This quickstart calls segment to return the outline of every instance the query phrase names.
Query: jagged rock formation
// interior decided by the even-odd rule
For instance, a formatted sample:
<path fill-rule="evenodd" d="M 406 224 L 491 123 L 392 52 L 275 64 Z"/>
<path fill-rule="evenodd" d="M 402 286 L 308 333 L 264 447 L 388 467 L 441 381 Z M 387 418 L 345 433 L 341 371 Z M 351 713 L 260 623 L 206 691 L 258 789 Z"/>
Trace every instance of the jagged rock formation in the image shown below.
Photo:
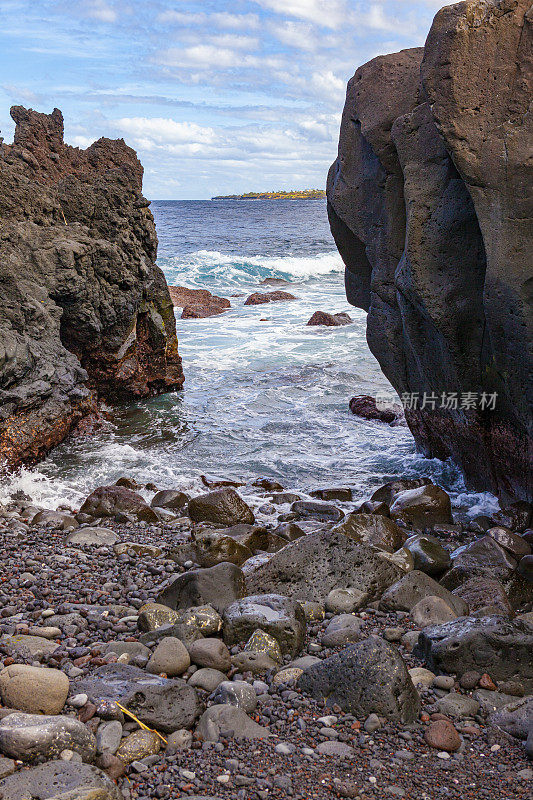
<path fill-rule="evenodd" d="M 367 339 L 384 372 L 399 394 L 419 393 L 418 408 L 406 408 L 406 418 L 420 449 L 429 456 L 455 459 L 472 487 L 494 491 L 505 499 L 532 499 L 533 428 L 532 199 L 531 114 L 533 13 L 529 0 L 477 0 L 444 7 L 436 16 L 425 46 L 377 58 L 359 68 L 349 83 L 340 136 L 339 154 L 328 175 L 328 207 L 332 231 L 346 266 L 346 286 L 349 302 L 368 311 Z M 441 407 L 441 394 L 457 393 L 458 407 Z M 477 407 L 461 407 L 466 392 L 475 393 Z"/>
<path fill-rule="evenodd" d="M 155 263 L 157 243 L 154 221 L 142 192 L 143 169 L 134 151 L 121 140 L 100 139 L 84 151 L 63 144 L 63 117 L 57 108 L 49 116 L 16 106 L 10 112 L 17 125 L 13 145 L 0 144 L 0 462 L 9 467 L 36 461 L 63 439 L 75 424 L 96 410 L 98 399 L 139 398 L 179 388 L 183 381 L 172 304 L 165 278 Z"/>

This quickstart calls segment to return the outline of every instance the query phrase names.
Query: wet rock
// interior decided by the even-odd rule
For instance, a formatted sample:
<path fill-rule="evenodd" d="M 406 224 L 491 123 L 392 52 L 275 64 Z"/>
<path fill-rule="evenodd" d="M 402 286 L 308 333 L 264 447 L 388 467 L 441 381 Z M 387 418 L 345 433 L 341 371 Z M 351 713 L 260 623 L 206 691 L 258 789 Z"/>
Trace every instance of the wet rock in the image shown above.
<path fill-rule="evenodd" d="M 523 739 L 527 739 L 529 733 L 533 728 L 533 696 L 528 696 L 523 698 L 515 699 L 491 714 L 490 719 L 491 724 L 500 728 L 515 738 Z"/>
<path fill-rule="evenodd" d="M 395 565 L 399 568 L 402 574 L 414 571 L 414 558 L 410 551 L 403 547 L 391 554 L 386 551 L 381 551 L 379 555 L 382 559 L 386 560 Z"/>
<path fill-rule="evenodd" d="M 423 529 L 438 524 L 453 523 L 451 512 L 451 502 L 447 493 L 439 487 L 432 484 L 402 491 L 396 494 L 390 507 L 390 514 L 393 519 L 402 521 L 412 527 Z"/>
<path fill-rule="evenodd" d="M 520 620 L 512 621 L 500 616 L 480 618 L 463 618 L 432 628 L 426 628 L 420 635 L 416 652 L 433 671 L 450 673 L 460 675 L 468 671 L 488 672 L 495 680 L 513 680 L 521 682 L 527 688 L 533 690 L 533 627 Z"/>
<path fill-rule="evenodd" d="M 58 669 L 41 668 L 19 664 L 14 664 L 3 669 L 0 673 L 0 692 L 3 704 L 8 707 L 32 714 L 39 714 L 52 715 L 59 714 L 63 708 L 69 691 L 69 682 L 67 676 Z"/>
<path fill-rule="evenodd" d="M 312 501 L 298 500 L 291 504 L 291 511 L 303 519 L 311 519 L 326 522 L 337 522 L 344 517 L 344 512 L 330 504 Z"/>
<path fill-rule="evenodd" d="M 344 502 L 348 502 L 352 500 L 352 490 L 347 487 L 327 487 L 325 488 L 317 489 L 310 491 L 310 496 L 311 496 L 325 502 L 337 501 Z"/>
<path fill-rule="evenodd" d="M 421 600 L 430 596 L 439 597 L 447 603 L 460 615 L 468 613 L 468 608 L 463 600 L 445 589 L 431 577 L 420 571 L 415 570 L 406 574 L 383 594 L 379 605 L 385 610 L 396 611 L 410 611 Z"/>
<path fill-rule="evenodd" d="M 447 752 L 456 752 L 461 747 L 461 738 L 452 723 L 446 720 L 436 720 L 429 725 L 424 732 L 424 738 L 427 744 L 437 750 Z"/>
<path fill-rule="evenodd" d="M 372 597 L 381 596 L 382 592 L 403 574 L 398 567 L 382 560 L 374 549 L 364 544 L 359 544 L 334 531 L 319 531 L 296 540 L 271 557 L 267 563 L 260 566 L 246 581 L 249 593 L 277 593 L 303 600 L 324 600 L 332 589 L 354 587 Z"/>
<path fill-rule="evenodd" d="M 181 286 L 169 286 L 169 291 L 172 302 L 175 307 L 181 307 L 183 310 L 181 316 L 182 319 L 210 317 L 221 314 L 226 310 L 231 307 L 230 301 L 228 299 L 214 295 L 206 289 L 194 289 Z"/>
<path fill-rule="evenodd" d="M 259 628 L 274 637 L 278 641 L 283 654 L 287 653 L 293 656 L 299 653 L 303 646 L 306 632 L 305 616 L 303 610 L 298 602 L 280 595 L 272 594 L 254 595 L 238 600 L 226 607 L 223 614 L 223 629 L 224 641 L 230 645 L 245 641 Z"/>
<path fill-rule="evenodd" d="M 405 541 L 404 546 L 413 556 L 414 560 L 414 569 L 424 572 L 429 575 L 441 575 L 444 571 L 450 567 L 451 563 L 449 552 L 444 548 L 436 537 L 424 534 L 411 536 Z"/>
<path fill-rule="evenodd" d="M 293 300 L 297 298 L 293 295 L 285 291 L 277 290 L 271 292 L 263 293 L 257 292 L 250 295 L 243 304 L 246 305 L 257 305 L 275 302 Z"/>
<path fill-rule="evenodd" d="M 195 537 L 196 559 L 200 566 L 206 568 L 211 567 L 224 562 L 228 562 L 240 566 L 253 555 L 252 551 L 248 547 L 231 536 L 227 536 L 215 531 L 211 532 L 205 532 L 199 534 Z"/>
<path fill-rule="evenodd" d="M 186 508 L 189 498 L 187 494 L 179 490 L 164 490 L 156 493 L 151 501 L 151 506 L 157 508 L 164 508 L 179 511 Z"/>
<path fill-rule="evenodd" d="M 219 684 L 210 700 L 217 704 L 229 704 L 241 708 L 244 712 L 249 713 L 253 712 L 257 705 L 257 696 L 255 691 L 250 684 L 245 681 L 226 681 Z"/>
<path fill-rule="evenodd" d="M 200 720 L 197 727 L 197 732 L 205 741 L 218 741 L 219 737 L 241 739 L 257 739 L 267 738 L 270 734 L 269 729 L 259 725 L 249 718 L 245 712 L 236 706 L 224 704 L 212 706 L 205 711 Z"/>
<path fill-rule="evenodd" d="M 229 527 L 242 523 L 253 524 L 255 520 L 252 510 L 232 487 L 225 487 L 193 498 L 189 503 L 188 512 L 192 520 L 196 522 L 209 522 L 219 525 Z"/>
<path fill-rule="evenodd" d="M 0 781 L 0 792 L 4 800 L 27 800 L 27 798 L 38 798 L 38 800 L 52 800 L 56 798 L 67 798 L 83 800 L 123 800 L 122 795 L 118 787 L 106 774 L 96 767 L 85 764 L 56 760 L 25 770 L 20 771 Z"/>
<path fill-rule="evenodd" d="M 142 496 L 122 486 L 112 486 L 100 486 L 89 495 L 80 508 L 80 512 L 95 517 L 113 517 L 120 513 L 130 515 L 139 521 L 158 522 L 159 518 L 146 502 Z"/>
<path fill-rule="evenodd" d="M 86 527 L 73 532 L 68 535 L 66 539 L 66 543 L 74 546 L 79 545 L 96 546 L 113 546 L 118 540 L 118 536 L 111 530 L 104 528 L 96 528 Z"/>
<path fill-rule="evenodd" d="M 486 616 L 496 614 L 501 614 L 509 617 L 513 616 L 513 610 L 503 586 L 498 580 L 485 576 L 478 576 L 468 580 L 453 590 L 453 594 L 463 599 L 468 606 L 470 616 Z"/>
<path fill-rule="evenodd" d="M 447 602 L 440 597 L 432 596 L 428 596 L 419 601 L 411 610 L 410 615 L 413 621 L 417 627 L 422 628 L 433 625 L 440 625 L 457 618 L 457 613 Z"/>
<path fill-rule="evenodd" d="M 173 578 L 158 596 L 157 601 L 162 604 L 174 609 L 183 609 L 205 605 L 210 605 L 220 613 L 233 601 L 244 596 L 246 592 L 245 580 L 241 569 L 232 564 L 224 563 L 210 568 L 193 570 Z"/>
<path fill-rule="evenodd" d="M 48 760 L 58 758 L 63 750 L 69 749 L 80 755 L 83 761 L 91 762 L 96 752 L 96 739 L 85 725 L 73 717 L 57 715 L 53 716 L 34 714 L 26 714 L 17 712 L 9 715 L 0 720 L 0 749 L 6 756 L 24 761 L 30 761 L 37 757 L 43 757 Z"/>
<path fill-rule="evenodd" d="M 529 584 L 533 584 L 533 555 L 529 555 L 521 557 L 518 567 L 518 572 Z"/>
<path fill-rule="evenodd" d="M 328 624 L 322 636 L 321 641 L 324 647 L 332 648 L 346 645 L 360 640 L 361 636 L 362 620 L 350 613 L 346 613 L 333 617 Z"/>
<path fill-rule="evenodd" d="M 121 759 L 124 763 L 129 764 L 136 760 L 140 760 L 148 756 L 158 754 L 161 748 L 162 742 L 158 735 L 154 731 L 144 730 L 136 730 L 124 739 L 121 743 L 116 752 L 116 756 Z"/>
<path fill-rule="evenodd" d="M 32 519 L 32 526 L 46 526 L 50 525 L 61 530 L 67 530 L 76 528 L 80 525 L 72 515 L 56 511 L 44 510 L 37 513 Z"/>
<path fill-rule="evenodd" d="M 430 485 L 432 484 L 432 480 L 425 478 L 405 478 L 394 480 L 386 483 L 375 490 L 371 497 L 371 501 L 376 502 L 382 502 L 390 506 L 396 495 L 404 491 Z"/>
<path fill-rule="evenodd" d="M 334 327 L 347 325 L 352 322 L 351 318 L 346 312 L 341 312 L 333 314 L 322 311 L 315 311 L 307 323 L 308 326 L 327 326 Z M 339 498 L 330 498 L 334 500 Z"/>
<path fill-rule="evenodd" d="M 212 638 L 205 638 L 196 641 L 189 646 L 189 655 L 193 663 L 201 667 L 205 667 L 218 670 L 222 672 L 227 672 L 231 666 L 231 656 L 229 651 L 225 644 L 220 639 Z"/>
<path fill-rule="evenodd" d="M 406 538 L 406 533 L 390 519 L 382 515 L 358 513 L 350 513 L 341 523 L 335 526 L 334 530 L 357 542 L 368 544 L 392 553 L 399 549 L 403 544 Z"/>
<path fill-rule="evenodd" d="M 354 513 L 369 514 L 378 514 L 386 517 L 390 517 L 390 511 L 389 507 L 386 503 L 369 500 L 366 500 L 358 507 Z"/>
<path fill-rule="evenodd" d="M 487 535 L 494 539 L 501 547 L 509 552 L 513 556 L 518 559 L 524 556 L 531 554 L 531 548 L 521 536 L 504 527 L 494 527 L 487 530 Z"/>
<path fill-rule="evenodd" d="M 273 533 L 288 542 L 293 541 L 306 535 L 302 527 L 295 523 L 291 522 L 280 523 L 274 530 Z"/>
<path fill-rule="evenodd" d="M 283 491 L 284 487 L 280 483 L 274 479 L 267 476 L 262 476 L 255 479 L 252 483 L 252 485 L 263 489 L 267 491 Z"/>
<path fill-rule="evenodd" d="M 326 705 L 330 708 L 337 704 L 342 709 L 359 717 L 366 717 L 371 713 L 406 722 L 411 721 L 417 717 L 420 705 L 420 701 L 403 660 L 395 648 L 378 637 L 372 636 L 362 642 L 349 646 L 340 652 L 305 670 L 298 683 L 302 691 L 319 700 L 326 698 Z"/>
<path fill-rule="evenodd" d="M 351 398 L 349 405 L 350 411 L 356 416 L 369 420 L 375 420 L 390 424 L 396 424 L 403 419 L 403 413 L 400 407 L 394 408 L 382 408 L 377 403 L 375 397 L 368 395 L 362 395 Z"/>
<path fill-rule="evenodd" d="M 169 677 L 174 677 L 182 674 L 187 670 L 190 665 L 190 659 L 189 654 L 185 646 L 179 639 L 169 636 L 162 639 L 155 649 L 146 667 L 146 671 L 153 674 L 163 674 Z"/>

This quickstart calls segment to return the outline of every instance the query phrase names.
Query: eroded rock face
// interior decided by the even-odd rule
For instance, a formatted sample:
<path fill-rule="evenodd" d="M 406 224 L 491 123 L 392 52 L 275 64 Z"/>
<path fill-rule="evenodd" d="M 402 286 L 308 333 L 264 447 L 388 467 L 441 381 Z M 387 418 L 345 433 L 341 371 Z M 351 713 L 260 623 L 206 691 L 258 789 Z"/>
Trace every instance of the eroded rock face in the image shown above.
<path fill-rule="evenodd" d="M 359 68 L 349 84 L 340 135 L 339 156 L 328 176 L 328 200 L 331 228 L 346 266 L 346 286 L 349 302 L 368 311 L 367 338 L 371 349 L 397 393 L 419 393 L 419 407 L 406 409 L 406 418 L 420 449 L 429 456 L 456 460 L 471 485 L 510 498 L 530 499 L 532 352 L 531 302 L 532 208 L 528 195 L 532 168 L 525 149 L 531 138 L 531 117 L 526 114 L 531 93 L 529 0 L 476 0 L 442 8 L 435 18 L 425 47 L 377 58 Z M 460 407 L 465 392 L 497 394 L 496 407 Z M 456 393 L 459 407 L 441 407 L 440 394 Z M 421 407 L 424 394 L 433 399 Z"/>
<path fill-rule="evenodd" d="M 16 105 L 10 112 L 17 125 L 13 145 L 0 144 L 0 361 L 0 459 L 10 467 L 37 461 L 81 420 L 96 411 L 98 399 L 136 399 L 179 388 L 183 381 L 172 304 L 164 275 L 156 265 L 157 236 L 148 201 L 142 196 L 142 167 L 134 151 L 121 140 L 100 139 L 84 151 L 63 143 L 63 117 L 57 108 L 48 116 Z"/>

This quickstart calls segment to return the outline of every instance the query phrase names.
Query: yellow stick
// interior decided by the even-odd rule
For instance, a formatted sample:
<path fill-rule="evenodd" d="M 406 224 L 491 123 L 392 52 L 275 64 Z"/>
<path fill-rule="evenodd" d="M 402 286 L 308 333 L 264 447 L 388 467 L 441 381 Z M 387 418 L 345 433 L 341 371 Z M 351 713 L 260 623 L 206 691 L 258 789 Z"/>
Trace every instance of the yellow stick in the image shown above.
<path fill-rule="evenodd" d="M 140 721 L 133 713 L 116 701 L 115 703 L 121 711 L 131 717 L 142 729 L 150 731 L 154 733 L 166 744 L 168 744 L 167 740 L 160 734 L 156 730 L 152 729 Z"/>

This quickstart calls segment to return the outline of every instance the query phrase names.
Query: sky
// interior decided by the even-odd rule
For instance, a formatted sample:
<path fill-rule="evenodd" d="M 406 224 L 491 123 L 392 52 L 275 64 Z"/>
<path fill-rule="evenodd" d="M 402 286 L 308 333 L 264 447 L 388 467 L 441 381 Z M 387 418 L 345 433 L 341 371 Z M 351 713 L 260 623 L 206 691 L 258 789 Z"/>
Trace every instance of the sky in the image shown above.
<path fill-rule="evenodd" d="M 423 44 L 440 0 L 215 0 L 0 0 L 0 131 L 6 142 L 12 141 L 14 125 L 9 115 L 10 105 L 19 104 L 49 113 L 55 106 L 63 110 L 66 142 L 84 148 L 101 136 L 123 139 L 136 149 L 145 168 L 144 193 L 151 199 L 205 199 L 214 195 L 278 189 L 323 188 L 329 164 L 334 160 L 346 83 L 357 67 L 375 56 Z"/>

